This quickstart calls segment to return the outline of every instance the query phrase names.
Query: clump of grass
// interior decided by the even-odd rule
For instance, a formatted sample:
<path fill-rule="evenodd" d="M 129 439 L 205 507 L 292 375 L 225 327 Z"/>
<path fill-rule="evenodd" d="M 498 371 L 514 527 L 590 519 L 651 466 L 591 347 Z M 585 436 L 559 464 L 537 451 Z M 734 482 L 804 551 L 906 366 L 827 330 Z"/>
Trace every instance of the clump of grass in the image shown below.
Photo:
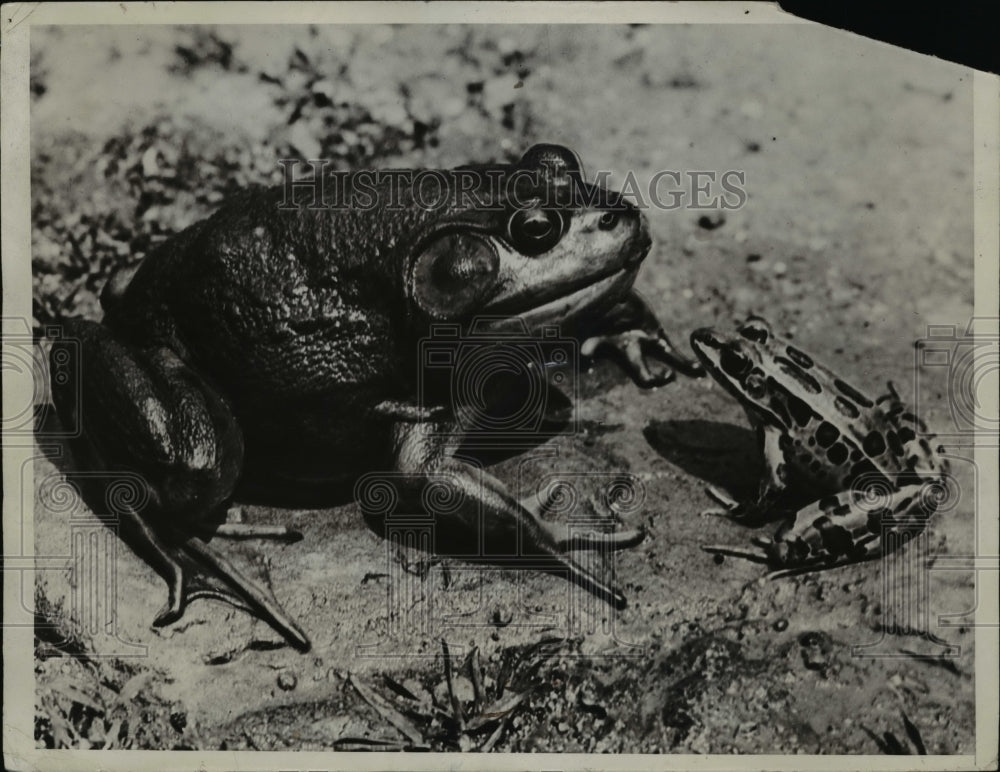
<path fill-rule="evenodd" d="M 198 746 L 198 729 L 190 724 L 185 709 L 163 699 L 156 689 L 163 676 L 148 668 L 116 657 L 101 656 L 76 626 L 61 604 L 50 602 L 40 584 L 35 591 L 35 677 L 36 683 L 34 733 L 38 747 L 54 749 L 189 749 Z"/>

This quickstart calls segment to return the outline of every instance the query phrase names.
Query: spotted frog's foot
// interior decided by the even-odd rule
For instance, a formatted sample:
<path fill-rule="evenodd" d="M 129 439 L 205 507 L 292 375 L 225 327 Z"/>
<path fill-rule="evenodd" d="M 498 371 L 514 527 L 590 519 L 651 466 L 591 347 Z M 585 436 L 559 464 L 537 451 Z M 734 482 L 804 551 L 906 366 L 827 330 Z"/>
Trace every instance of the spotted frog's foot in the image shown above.
<path fill-rule="evenodd" d="M 145 557 L 149 557 L 158 571 L 167 580 L 168 600 L 166 605 L 155 617 L 153 625 L 159 627 L 179 621 L 189 603 L 199 598 L 209 598 L 225 602 L 265 621 L 291 645 L 302 652 L 311 649 L 311 643 L 299 626 L 286 614 L 277 601 L 241 572 L 217 551 L 197 536 L 184 537 L 170 532 L 165 539 L 138 515 L 131 513 L 123 524 L 136 550 Z M 241 524 L 224 524 L 216 534 L 241 538 L 275 537 L 283 539 L 302 538 L 297 532 L 273 526 L 245 526 Z"/>
<path fill-rule="evenodd" d="M 743 520 L 741 504 L 720 489 L 714 486 L 709 485 L 704 488 L 707 495 L 722 505 L 722 508 L 710 508 L 701 511 L 700 516 L 715 516 L 724 517 L 735 520 Z"/>
<path fill-rule="evenodd" d="M 762 550 L 754 550 L 740 546 L 715 544 L 717 545 L 702 545 L 702 550 L 711 554 L 740 558 L 763 564 L 768 564 L 770 560 L 766 552 Z"/>

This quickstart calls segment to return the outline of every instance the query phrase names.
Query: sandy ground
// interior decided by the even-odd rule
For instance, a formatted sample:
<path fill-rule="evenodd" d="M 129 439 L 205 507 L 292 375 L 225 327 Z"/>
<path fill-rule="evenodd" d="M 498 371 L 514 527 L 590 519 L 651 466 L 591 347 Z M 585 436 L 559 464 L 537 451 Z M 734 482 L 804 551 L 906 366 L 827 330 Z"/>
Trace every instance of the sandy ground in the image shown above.
<path fill-rule="evenodd" d="M 967 70 L 816 27 L 664 27 L 219 29 L 230 52 L 187 31 L 34 30 L 32 133 L 37 308 L 96 316 L 96 279 L 65 290 L 72 249 L 53 234 L 80 213 L 170 233 L 211 210 L 212 202 L 192 195 L 138 210 L 138 192 L 97 164 L 109 149 L 169 120 L 168 140 L 191 154 L 237 152 L 228 175 L 262 182 L 273 170 L 240 156 L 265 143 L 273 155 L 289 143 L 305 155 L 328 151 L 317 121 L 288 123 L 297 49 L 347 103 L 364 105 L 379 126 L 403 125 L 404 142 L 371 160 L 380 165 L 447 166 L 514 155 L 536 141 L 558 141 L 576 149 L 588 167 L 647 182 L 657 170 L 744 170 L 748 203 L 710 231 L 697 222 L 709 212 L 648 210 L 655 244 L 636 283 L 679 343 L 694 329 L 762 313 L 800 346 L 871 394 L 893 380 L 933 427 L 951 427 L 946 368 L 915 368 L 914 342 L 933 324 L 965 325 L 972 313 L 972 189 L 971 76 Z M 967 626 L 939 627 L 939 615 L 968 613 L 976 604 L 971 573 L 930 571 L 917 623 L 958 648 L 954 659 L 916 658 L 943 650 L 921 636 L 891 634 L 901 623 L 899 566 L 914 557 L 765 583 L 760 566 L 731 559 L 719 564 L 699 548 L 707 542 L 748 543 L 752 530 L 704 516 L 706 482 L 746 495 L 754 486 L 760 458 L 739 406 L 705 378 L 641 392 L 610 364 L 602 363 L 578 379 L 580 432 L 494 466 L 496 476 L 530 491 L 553 473 L 575 475 L 592 506 L 615 472 L 635 475 L 646 498 L 625 520 L 651 529 L 645 544 L 616 556 L 614 569 L 631 605 L 620 615 L 578 598 L 558 579 L 439 562 L 421 578 L 403 574 L 395 551 L 365 526 L 354 503 L 319 511 L 248 508 L 247 521 L 292 523 L 306 535 L 298 544 L 241 543 L 219 547 L 267 584 L 315 642 L 307 656 L 282 646 L 269 627 L 221 604 L 197 601 L 178 625 L 155 632 L 149 624 L 166 597 L 163 581 L 123 545 L 111 540 L 118 591 L 116 636 L 89 636 L 117 690 L 105 700 L 133 706 L 154 728 L 130 741 L 151 747 L 331 748 L 352 738 L 435 747 L 480 747 L 497 728 L 454 730 L 443 717 L 420 725 L 416 741 L 361 698 L 353 683 L 362 683 L 399 709 L 447 703 L 441 639 L 460 662 L 476 647 L 488 697 L 525 695 L 491 745 L 495 750 L 870 753 L 915 750 L 900 713 L 915 725 L 929 753 L 972 752 L 974 639 Z M 67 461 L 57 444 L 36 463 L 35 535 L 38 555 L 72 556 L 74 538 L 102 531 L 86 510 L 52 503 Z M 969 448 L 947 444 L 961 498 L 928 531 L 930 554 L 972 554 L 975 469 Z M 52 734 L 45 715 L 67 699 L 54 680 L 75 677 L 65 659 L 38 659 L 40 743 Z M 65 569 L 42 572 L 38 592 L 53 617 L 71 607 L 82 578 L 69 557 Z M 410 577 L 401 613 L 389 614 L 388 579 L 379 573 Z M 429 141 L 408 143 L 400 106 L 426 124 Z M 107 744 L 114 712 L 98 699 L 107 721 L 79 744 Z M 564 640 L 542 663 L 531 646 L 549 638 Z M 471 701 L 469 678 L 456 674 L 454 690 Z M 96 276 L 132 252 L 120 248 Z M 389 685 L 406 684 L 413 701 Z"/>

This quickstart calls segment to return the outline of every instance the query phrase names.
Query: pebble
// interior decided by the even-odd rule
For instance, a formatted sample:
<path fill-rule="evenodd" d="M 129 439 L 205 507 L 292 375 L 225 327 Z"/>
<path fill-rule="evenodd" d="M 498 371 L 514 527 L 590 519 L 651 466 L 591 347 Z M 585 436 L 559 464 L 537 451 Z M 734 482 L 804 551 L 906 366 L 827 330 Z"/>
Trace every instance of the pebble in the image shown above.
<path fill-rule="evenodd" d="M 290 691 L 296 688 L 297 684 L 297 677 L 291 671 L 284 671 L 278 675 L 277 682 L 278 687 L 284 691 Z"/>

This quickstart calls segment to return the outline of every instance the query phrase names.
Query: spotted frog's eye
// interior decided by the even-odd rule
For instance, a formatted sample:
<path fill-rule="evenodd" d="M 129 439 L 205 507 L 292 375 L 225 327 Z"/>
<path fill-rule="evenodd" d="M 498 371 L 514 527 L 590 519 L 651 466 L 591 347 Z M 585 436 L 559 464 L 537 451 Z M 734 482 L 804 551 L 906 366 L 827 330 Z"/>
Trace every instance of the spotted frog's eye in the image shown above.
<path fill-rule="evenodd" d="M 565 229 L 565 220 L 559 211 L 534 208 L 536 209 L 520 209 L 514 212 L 508 221 L 507 234 L 512 245 L 523 254 L 534 255 L 540 254 L 552 248 L 561 239 Z"/>
<path fill-rule="evenodd" d="M 739 379 L 752 368 L 753 364 L 746 356 L 730 347 L 726 347 L 721 349 L 719 361 L 719 365 L 726 374 L 732 378 Z"/>
<path fill-rule="evenodd" d="M 606 211 L 600 216 L 598 223 L 599 230 L 611 230 L 615 228 L 619 221 L 621 216 L 619 212 L 615 211 Z"/>

